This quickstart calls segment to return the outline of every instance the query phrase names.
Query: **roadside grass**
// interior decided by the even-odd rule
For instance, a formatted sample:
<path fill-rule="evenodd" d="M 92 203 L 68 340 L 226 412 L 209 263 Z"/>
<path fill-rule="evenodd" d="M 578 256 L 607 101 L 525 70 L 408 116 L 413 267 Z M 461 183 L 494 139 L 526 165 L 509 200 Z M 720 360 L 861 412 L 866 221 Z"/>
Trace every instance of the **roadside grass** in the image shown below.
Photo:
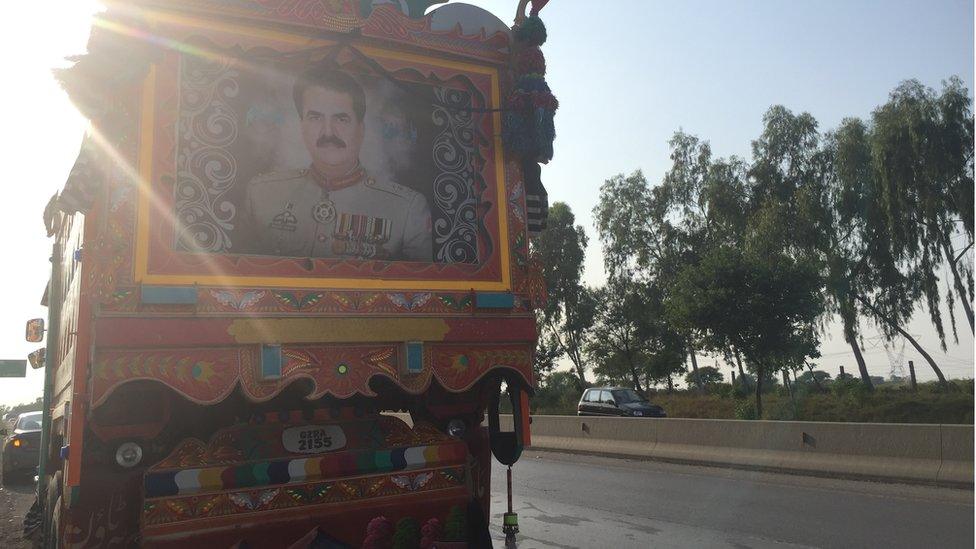
<path fill-rule="evenodd" d="M 833 382 L 822 389 L 802 384 L 795 385 L 793 399 L 781 385 L 764 395 L 764 419 L 837 422 L 918 423 L 974 424 L 973 380 L 954 380 L 946 390 L 934 382 L 919 384 L 918 391 L 913 393 L 908 386 L 889 383 L 878 385 L 874 391 L 867 391 L 856 381 Z M 662 391 L 650 391 L 648 395 L 650 401 L 663 407 L 671 418 L 742 419 L 755 419 L 754 395 L 737 387 L 733 389 L 728 383 L 709 387 L 705 394 L 694 390 L 680 390 L 669 393 Z M 574 388 L 557 393 L 541 388 L 531 403 L 533 414 L 575 415 L 580 393 Z"/>

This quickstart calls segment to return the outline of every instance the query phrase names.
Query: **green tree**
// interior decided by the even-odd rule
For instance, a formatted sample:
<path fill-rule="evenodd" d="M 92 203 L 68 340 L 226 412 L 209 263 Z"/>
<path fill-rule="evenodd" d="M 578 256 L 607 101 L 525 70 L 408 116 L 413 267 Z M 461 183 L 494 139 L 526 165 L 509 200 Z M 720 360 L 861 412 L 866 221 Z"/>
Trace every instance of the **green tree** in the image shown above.
<path fill-rule="evenodd" d="M 670 288 L 679 272 L 688 265 L 696 264 L 702 256 L 717 246 L 739 246 L 745 230 L 747 217 L 743 214 L 747 205 L 746 166 L 740 159 L 733 157 L 729 159 L 713 158 L 709 144 L 696 137 L 679 131 L 669 141 L 672 164 L 661 184 L 652 190 L 650 224 L 651 230 L 661 235 L 661 245 L 658 260 L 652 267 L 659 286 Z M 687 356 L 692 368 L 694 383 L 699 389 L 704 389 L 704 381 L 698 376 L 697 351 L 703 344 L 699 341 L 702 332 L 696 327 L 689 327 L 685 333 Z"/>
<path fill-rule="evenodd" d="M 757 375 L 755 395 L 757 416 L 762 417 L 762 401 L 763 379 L 786 364 L 795 362 L 799 356 L 819 357 L 816 321 L 823 312 L 822 281 L 819 266 L 807 260 L 796 260 L 784 254 L 757 256 L 747 254 L 738 248 L 721 247 L 713 250 L 696 265 L 685 268 L 679 276 L 674 289 L 675 299 L 668 301 L 670 316 L 685 326 L 698 326 L 704 333 L 703 340 L 710 349 L 720 351 L 731 346 L 740 350 Z"/>
<path fill-rule="evenodd" d="M 870 155 L 862 128 L 849 119 L 839 131 L 822 139 L 815 119 L 807 113 L 795 114 L 781 106 L 774 106 L 764 115 L 764 131 L 753 144 L 753 160 L 750 170 L 751 211 L 748 244 L 756 254 L 783 254 L 822 265 L 825 285 L 825 319 L 836 314 L 840 319 L 845 340 L 852 349 L 862 383 L 870 390 L 873 386 L 861 349 L 859 321 L 860 313 L 856 297 L 870 292 L 898 273 L 886 255 L 887 243 L 877 233 L 880 227 L 876 215 L 872 216 Z M 803 356 L 798 356 L 786 369 L 796 371 L 804 366 Z"/>
<path fill-rule="evenodd" d="M 594 371 L 597 375 L 614 382 L 626 379 L 628 384 L 641 394 L 644 390 L 641 382 L 647 362 L 647 318 L 645 314 L 643 296 L 640 291 L 639 285 L 631 280 L 613 278 L 595 294 L 600 305 L 596 310 L 596 317 L 593 329 L 593 336 L 586 350 L 588 355 L 595 365 Z"/>
<path fill-rule="evenodd" d="M 574 410 L 582 392 L 577 389 L 577 379 L 574 373 L 569 371 L 554 371 L 544 379 L 532 399 L 533 409 L 556 410 Z"/>
<path fill-rule="evenodd" d="M 829 180 L 827 197 L 829 217 L 820 227 L 826 237 L 820 244 L 826 258 L 827 269 L 826 286 L 831 308 L 840 318 L 845 341 L 851 346 L 863 385 L 872 387 L 859 342 L 859 322 L 860 312 L 855 296 L 874 293 L 873 283 L 880 280 L 878 269 L 885 269 L 891 274 L 892 258 L 884 236 L 878 232 L 885 230 L 874 197 L 874 180 L 867 129 L 861 121 L 856 119 L 845 119 L 838 130 L 828 135 L 826 147 L 832 159 L 832 169 Z"/>
<path fill-rule="evenodd" d="M 690 372 L 685 375 L 684 380 L 689 387 L 699 382 L 698 377 L 702 384 L 709 385 L 720 383 L 725 379 L 718 368 L 710 366 L 703 366 L 698 368 L 698 375 L 696 376 L 694 372 Z"/>
<path fill-rule="evenodd" d="M 903 335 L 923 356 L 943 382 L 942 372 L 917 341 L 902 328 L 923 299 L 945 348 L 937 270 L 944 262 L 953 277 L 945 294 L 955 335 L 951 304 L 961 298 L 972 329 L 973 261 L 962 261 L 973 247 L 973 123 L 970 96 L 958 79 L 951 79 L 939 95 L 913 81 L 903 83 L 873 115 L 870 125 L 852 118 L 844 121 L 838 130 L 821 136 L 815 118 L 774 105 L 763 117 L 763 132 L 752 144 L 752 161 L 713 158 L 707 142 L 678 131 L 670 142 L 672 164 L 661 184 L 652 189 L 640 171 L 614 177 L 604 182 L 594 216 L 611 279 L 632 280 L 644 286 L 660 288 L 692 366 L 692 379 L 701 386 L 695 349 L 718 353 L 739 366 L 740 377 L 745 380 L 743 364 L 757 373 L 757 399 L 764 379 L 780 370 L 800 372 L 812 355 L 808 345 L 834 314 L 841 319 L 845 341 L 851 346 L 863 386 L 873 387 L 861 349 L 861 322 L 865 317 L 877 324 L 888 339 Z M 792 296 L 813 291 L 816 303 L 800 302 L 796 314 L 817 310 L 821 317 L 797 323 L 771 363 L 754 345 L 748 354 L 715 323 L 735 316 L 739 303 L 714 299 L 711 306 L 725 305 L 730 309 L 712 311 L 713 319 L 688 314 L 702 297 L 677 289 L 691 280 L 690 273 L 728 276 L 733 269 L 719 269 L 723 261 L 745 273 L 793 271 L 805 277 L 793 287 L 778 281 L 765 281 Z M 627 363 L 611 345 L 602 362 Z M 741 255 L 730 264 L 728 252 L 735 248 Z M 963 235 L 967 241 L 953 247 L 953 238 Z M 645 355 L 634 364 L 651 364 Z M 693 280 L 704 288 L 705 278 Z M 744 295 L 756 295 L 750 286 Z"/>
<path fill-rule="evenodd" d="M 950 270 L 953 284 L 944 290 L 949 304 L 950 320 L 954 335 L 956 328 L 952 305 L 955 299 L 961 299 L 971 330 L 974 331 L 972 263 L 960 261 L 973 246 L 973 200 L 974 192 L 973 159 L 973 118 L 969 92 L 958 78 L 954 77 L 944 84 L 940 96 L 914 79 L 904 82 L 891 93 L 888 102 L 873 111 L 872 158 L 878 177 L 878 199 L 885 215 L 890 239 L 898 258 L 910 262 L 910 279 L 919 283 L 943 349 L 945 345 L 943 322 L 941 317 L 938 269 L 944 263 Z M 966 241 L 960 250 L 951 239 L 956 233 L 965 235 Z"/>
<path fill-rule="evenodd" d="M 542 336 L 537 339 L 536 351 L 533 357 L 533 369 L 537 382 L 544 380 L 551 374 L 555 367 L 556 360 L 564 354 L 555 342 L 549 337 Z"/>
<path fill-rule="evenodd" d="M 674 362 L 674 342 L 678 343 L 683 354 L 689 347 L 687 334 L 681 334 L 675 339 L 665 334 L 662 326 L 651 329 L 648 319 L 650 315 L 644 308 L 643 297 L 653 297 L 660 306 L 663 299 L 662 271 L 670 267 L 666 248 L 674 237 L 676 231 L 660 227 L 653 222 L 655 205 L 654 194 L 642 172 L 638 170 L 627 176 L 620 174 L 605 181 L 601 188 L 599 204 L 594 208 L 595 224 L 603 247 L 604 263 L 610 280 L 601 295 L 602 299 L 611 301 L 612 305 L 603 302 L 598 319 L 599 332 L 590 347 L 590 353 L 605 379 L 618 380 L 624 374 L 635 389 L 640 390 L 642 378 L 645 385 L 667 380 L 669 388 L 674 387 L 670 377 L 678 367 Z M 647 347 L 652 330 L 658 337 L 655 353 L 647 355 Z M 655 289 L 642 297 L 640 288 L 649 289 L 653 283 Z"/>
<path fill-rule="evenodd" d="M 834 228 L 827 203 L 830 168 L 830 158 L 822 146 L 817 121 L 808 113 L 795 114 L 782 106 L 773 106 L 763 116 L 763 133 L 752 143 L 753 157 L 749 171 L 749 226 L 745 243 L 754 254 L 767 255 L 785 254 L 789 256 L 822 262 L 827 269 L 838 264 L 824 258 L 832 252 L 830 242 Z M 870 385 L 870 378 L 858 344 L 856 330 L 856 317 L 843 315 L 845 339 L 855 353 L 863 382 Z M 844 312 L 838 301 L 829 300 L 824 313 Z M 828 275 L 826 281 L 834 281 Z"/>
<path fill-rule="evenodd" d="M 633 275 L 641 269 L 647 270 L 649 266 L 660 261 L 664 235 L 649 223 L 652 205 L 650 188 L 642 172 L 638 170 L 627 176 L 619 174 L 605 181 L 601 187 L 599 201 L 594 210 L 594 220 L 603 248 L 604 263 L 607 271 L 615 276 Z"/>
<path fill-rule="evenodd" d="M 663 303 L 660 303 L 661 314 L 655 317 L 658 323 L 658 331 L 655 337 L 653 347 L 647 355 L 646 378 L 646 384 L 658 385 L 664 382 L 669 392 L 674 390 L 674 377 L 685 370 L 685 359 L 687 355 L 684 336 L 671 325 L 663 312 Z"/>
<path fill-rule="evenodd" d="M 905 337 L 933 369 L 942 384 L 947 380 L 933 358 L 903 326 L 911 319 L 919 302 L 924 300 L 943 349 L 946 345 L 940 305 L 939 270 L 943 264 L 948 268 L 952 282 L 945 292 L 954 337 L 957 337 L 953 303 L 960 298 L 972 330 L 972 261 L 961 261 L 972 247 L 973 129 L 970 95 L 957 78 L 946 83 L 941 96 L 915 81 L 906 81 L 893 91 L 888 102 L 874 111 L 870 125 L 855 119 L 847 119 L 833 135 L 834 177 L 832 196 L 837 238 L 830 249 L 846 257 L 834 258 L 828 289 L 838 298 L 838 311 L 845 323 L 845 336 L 849 335 L 858 315 L 872 317 L 886 338 Z M 963 236 L 966 240 L 961 250 L 954 247 L 953 236 Z"/>
<path fill-rule="evenodd" d="M 26 412 L 39 411 L 43 409 L 43 397 L 37 397 L 33 402 L 23 403 L 8 407 L 4 413 L 7 414 L 11 413 L 18 414 Z"/>
<path fill-rule="evenodd" d="M 804 384 L 812 384 L 821 388 L 831 379 L 831 375 L 827 372 L 820 370 L 810 370 L 804 372 L 796 377 L 796 382 Z"/>
<path fill-rule="evenodd" d="M 582 226 L 575 225 L 575 218 L 569 206 L 561 202 L 557 202 L 550 206 L 546 229 L 532 243 L 532 254 L 543 265 L 543 277 L 547 286 L 548 298 L 546 305 L 539 313 L 542 339 L 547 350 L 567 355 L 574 366 L 579 391 L 587 386 L 585 374 L 586 367 L 583 355 L 593 321 L 595 302 L 591 291 L 581 283 L 587 238 Z"/>
<path fill-rule="evenodd" d="M 690 135 L 678 131 L 670 141 L 672 165 L 659 186 L 651 189 L 642 173 L 638 170 L 629 176 L 618 175 L 606 181 L 601 188 L 600 202 L 594 211 L 597 229 L 604 248 L 604 261 L 608 271 L 650 282 L 663 292 L 662 300 L 667 300 L 671 284 L 679 271 L 688 264 L 692 264 L 711 246 L 736 242 L 744 229 L 743 203 L 745 195 L 743 162 L 735 158 L 713 160 L 709 145 Z M 688 326 L 680 335 L 683 341 L 682 345 L 694 373 L 698 370 L 696 351 L 698 333 L 696 327 Z"/>
<path fill-rule="evenodd" d="M 834 308 L 842 320 L 845 339 L 852 346 L 864 384 L 871 387 L 870 380 L 865 378 L 864 360 L 856 340 L 859 331 L 857 318 L 864 316 L 872 318 L 889 341 L 900 334 L 904 335 L 928 362 L 941 381 L 945 379 L 942 372 L 916 339 L 902 328 L 911 318 L 922 293 L 922 278 L 903 274 L 904 260 L 900 259 L 893 240 L 889 236 L 888 218 L 883 208 L 878 172 L 875 168 L 871 143 L 871 129 L 859 119 L 845 119 L 837 130 L 827 137 L 833 166 L 829 195 L 831 220 L 825 232 L 830 236 L 825 252 L 828 266 L 827 289 Z"/>

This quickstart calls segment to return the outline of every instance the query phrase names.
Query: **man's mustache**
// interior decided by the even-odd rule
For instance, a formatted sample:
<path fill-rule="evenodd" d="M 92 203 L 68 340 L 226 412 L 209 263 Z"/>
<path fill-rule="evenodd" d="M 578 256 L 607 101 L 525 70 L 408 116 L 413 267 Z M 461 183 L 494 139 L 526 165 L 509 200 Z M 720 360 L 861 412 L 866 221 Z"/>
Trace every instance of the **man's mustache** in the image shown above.
<path fill-rule="evenodd" d="M 326 145 L 331 144 L 338 148 L 346 148 L 346 143 L 342 140 L 335 136 L 321 136 L 316 142 L 316 147 L 323 147 Z"/>

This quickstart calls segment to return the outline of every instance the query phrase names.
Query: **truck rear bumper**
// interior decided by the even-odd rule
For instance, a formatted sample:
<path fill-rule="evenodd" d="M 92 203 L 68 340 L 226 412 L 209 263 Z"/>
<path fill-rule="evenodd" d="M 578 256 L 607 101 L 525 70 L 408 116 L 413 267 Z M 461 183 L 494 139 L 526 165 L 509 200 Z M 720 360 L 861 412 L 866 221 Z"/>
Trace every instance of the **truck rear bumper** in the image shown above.
<path fill-rule="evenodd" d="M 448 488 L 405 495 L 394 495 L 363 500 L 331 503 L 300 508 L 284 508 L 256 513 L 243 512 L 227 516 L 194 520 L 170 524 L 143 527 L 143 547 L 232 547 L 242 543 L 249 547 L 276 548 L 289 548 L 316 528 L 334 541 L 358 548 L 366 534 L 365 527 L 373 518 L 385 516 L 395 524 L 402 518 L 412 517 L 421 525 L 430 518 L 437 518 L 443 523 L 454 505 L 466 509 L 471 497 L 465 486 Z M 287 501 L 296 496 L 296 489 L 281 489 L 280 501 Z M 358 479 L 365 488 L 368 484 L 367 479 Z"/>

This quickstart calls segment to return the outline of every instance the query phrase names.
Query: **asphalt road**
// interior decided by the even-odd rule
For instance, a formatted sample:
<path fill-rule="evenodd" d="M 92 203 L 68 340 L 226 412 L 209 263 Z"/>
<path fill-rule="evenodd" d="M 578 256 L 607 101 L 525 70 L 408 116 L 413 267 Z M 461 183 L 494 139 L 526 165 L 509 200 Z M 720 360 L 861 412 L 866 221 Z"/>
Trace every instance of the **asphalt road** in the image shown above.
<path fill-rule="evenodd" d="M 22 476 L 14 479 L 0 478 L 0 546 L 4 549 L 26 549 L 32 545 L 22 539 L 23 523 L 24 517 L 34 500 L 34 488 L 33 479 Z"/>
<path fill-rule="evenodd" d="M 718 547 L 739 549 L 777 547 L 903 547 L 972 548 L 974 544 L 973 491 L 953 489 L 828 479 L 531 451 L 525 453 L 515 467 L 513 503 L 520 520 L 519 548 L 585 548 L 610 549 L 625 548 Z M 24 478 L 0 486 L 0 548 L 29 548 L 20 537 L 23 517 L 33 499 L 33 487 Z M 493 469 L 492 531 L 497 549 L 504 547 L 500 523 L 505 507 L 505 469 L 496 463 Z"/>
<path fill-rule="evenodd" d="M 721 547 L 734 548 L 799 547 L 972 548 L 974 544 L 974 507 L 972 490 L 841 480 L 532 451 L 526 452 L 513 469 L 513 505 L 520 521 L 519 548 L 622 548 Z M 504 547 L 500 523 L 505 507 L 505 469 L 496 462 L 492 474 L 492 531 L 496 548 Z"/>

